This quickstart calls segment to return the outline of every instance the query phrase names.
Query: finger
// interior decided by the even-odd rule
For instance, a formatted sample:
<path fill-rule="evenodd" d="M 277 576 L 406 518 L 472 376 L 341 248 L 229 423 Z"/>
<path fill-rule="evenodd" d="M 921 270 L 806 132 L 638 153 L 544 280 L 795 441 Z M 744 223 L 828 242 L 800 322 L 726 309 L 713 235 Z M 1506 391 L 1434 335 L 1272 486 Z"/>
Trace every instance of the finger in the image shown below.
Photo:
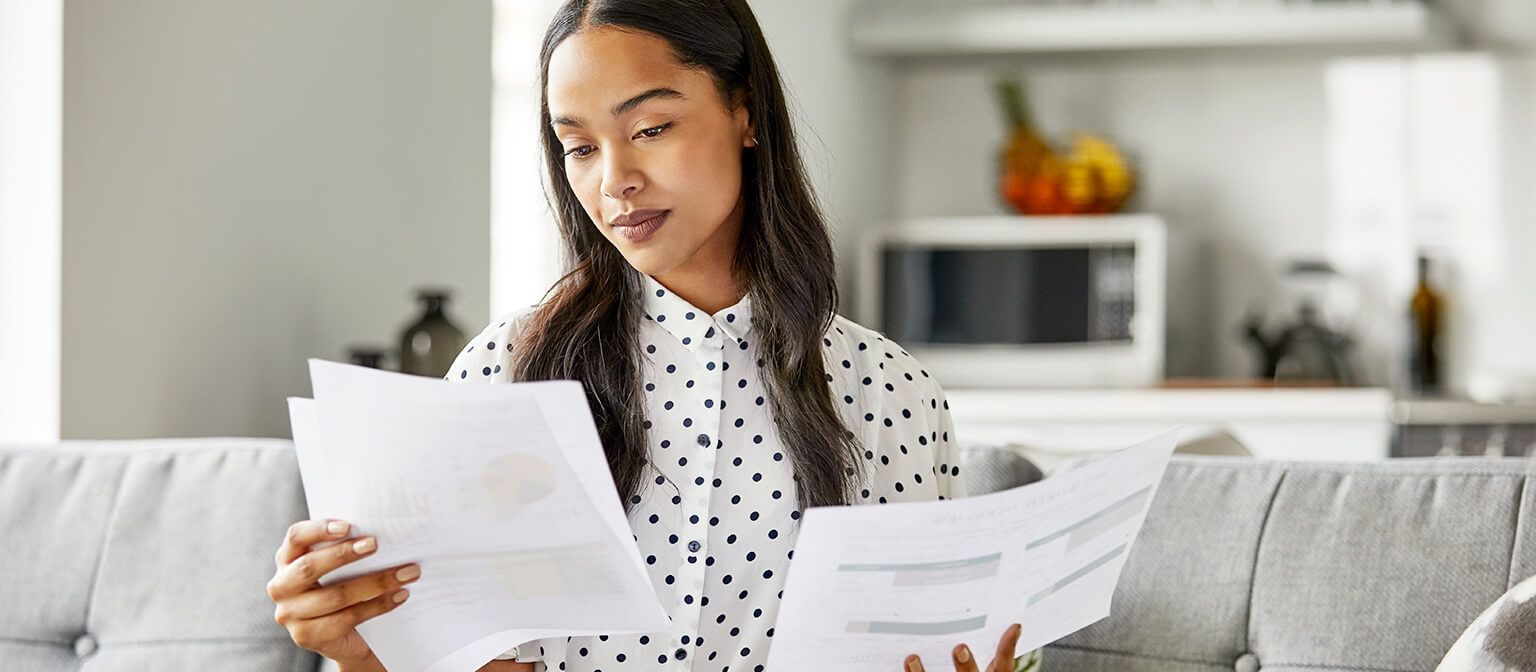
<path fill-rule="evenodd" d="M 968 646 L 962 643 L 956 646 L 952 651 L 952 661 L 956 672 L 979 672 L 978 666 Z"/>
<path fill-rule="evenodd" d="M 905 672 L 925 672 L 920 659 L 917 655 L 913 654 L 908 656 L 905 660 L 904 665 Z"/>
<path fill-rule="evenodd" d="M 343 539 L 350 531 L 350 524 L 345 521 L 329 519 L 299 521 L 289 527 L 275 557 L 276 565 L 281 567 L 290 563 L 308 551 L 315 544 L 323 541 Z"/>
<path fill-rule="evenodd" d="M 1006 630 L 1000 640 L 992 664 L 988 667 L 988 672 L 1013 672 L 1014 662 L 1016 655 L 1015 650 L 1021 634 L 1021 624 L 1015 623 Z"/>
<path fill-rule="evenodd" d="M 509 660 L 494 660 L 488 662 L 476 671 L 479 672 L 534 672 L 535 668 L 535 663 L 519 663 Z"/>
<path fill-rule="evenodd" d="M 413 583 L 420 578 L 420 566 L 415 563 L 372 573 L 329 586 L 303 592 L 278 603 L 276 617 L 277 623 L 284 623 L 290 620 L 304 620 L 318 618 L 344 609 L 387 593 L 392 593 L 407 584 Z"/>
<path fill-rule="evenodd" d="M 293 641 L 301 647 L 312 650 L 318 649 L 345 636 L 360 623 L 397 608 L 409 597 L 409 591 L 403 589 L 392 593 L 387 593 L 340 611 L 314 619 L 299 621 L 288 627 Z"/>
<path fill-rule="evenodd" d="M 375 537 L 369 536 L 355 539 L 349 539 L 337 544 L 303 554 L 287 565 L 278 570 L 268 587 L 269 596 L 276 600 L 284 599 L 311 589 L 322 576 L 341 566 L 374 553 L 378 549 Z"/>

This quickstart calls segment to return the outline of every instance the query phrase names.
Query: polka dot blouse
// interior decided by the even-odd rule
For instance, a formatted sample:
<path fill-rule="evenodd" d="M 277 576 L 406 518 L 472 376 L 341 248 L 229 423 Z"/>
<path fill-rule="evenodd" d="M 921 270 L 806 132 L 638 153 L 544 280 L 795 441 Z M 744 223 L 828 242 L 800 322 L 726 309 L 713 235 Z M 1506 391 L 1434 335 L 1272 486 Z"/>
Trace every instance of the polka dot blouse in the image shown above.
<path fill-rule="evenodd" d="M 791 463 L 777 433 L 761 379 L 749 297 L 712 314 L 699 310 L 646 274 L 646 293 L 640 339 L 651 465 L 643 491 L 634 498 L 629 521 L 656 592 L 672 621 L 670 632 L 549 638 L 521 645 L 512 654 L 538 669 L 583 672 L 642 670 L 746 672 L 763 671 L 802 513 L 798 506 Z M 894 341 L 838 315 L 822 341 L 830 391 L 845 421 L 865 446 L 857 504 L 946 499 L 965 495 L 948 406 L 938 382 Z M 488 383 L 509 381 L 510 344 L 517 328 L 533 310 L 530 306 L 492 321 L 455 360 L 447 380 Z"/>

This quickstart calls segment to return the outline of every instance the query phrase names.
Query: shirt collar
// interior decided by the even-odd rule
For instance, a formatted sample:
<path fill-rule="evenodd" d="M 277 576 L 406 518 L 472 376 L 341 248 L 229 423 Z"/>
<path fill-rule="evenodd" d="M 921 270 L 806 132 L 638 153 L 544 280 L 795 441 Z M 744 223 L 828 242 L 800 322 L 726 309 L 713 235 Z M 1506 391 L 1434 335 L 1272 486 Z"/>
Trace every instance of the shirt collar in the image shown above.
<path fill-rule="evenodd" d="M 663 286 L 651 275 L 642 273 L 644 284 L 644 307 L 646 318 L 655 321 L 675 337 L 692 352 L 705 343 L 710 343 L 717 347 L 723 347 L 722 335 L 745 345 L 745 337 L 753 322 L 750 293 L 745 296 L 736 304 L 712 314 L 706 313 Z"/>

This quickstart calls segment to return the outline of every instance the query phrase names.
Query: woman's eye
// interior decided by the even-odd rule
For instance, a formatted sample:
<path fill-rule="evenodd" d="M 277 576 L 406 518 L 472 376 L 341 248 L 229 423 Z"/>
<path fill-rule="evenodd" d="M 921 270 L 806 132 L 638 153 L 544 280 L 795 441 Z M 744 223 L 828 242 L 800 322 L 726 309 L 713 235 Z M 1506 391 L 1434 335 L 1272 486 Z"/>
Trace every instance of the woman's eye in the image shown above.
<path fill-rule="evenodd" d="M 674 124 L 670 122 L 658 126 L 645 129 L 637 133 L 637 137 L 642 136 L 646 138 L 655 138 Z M 577 159 L 583 159 L 591 155 L 592 151 L 587 151 L 594 149 L 589 145 L 584 145 L 565 152 L 562 157 L 573 157 Z"/>
<path fill-rule="evenodd" d="M 650 138 L 654 138 L 667 129 L 672 126 L 671 122 L 643 130 L 638 134 Z"/>

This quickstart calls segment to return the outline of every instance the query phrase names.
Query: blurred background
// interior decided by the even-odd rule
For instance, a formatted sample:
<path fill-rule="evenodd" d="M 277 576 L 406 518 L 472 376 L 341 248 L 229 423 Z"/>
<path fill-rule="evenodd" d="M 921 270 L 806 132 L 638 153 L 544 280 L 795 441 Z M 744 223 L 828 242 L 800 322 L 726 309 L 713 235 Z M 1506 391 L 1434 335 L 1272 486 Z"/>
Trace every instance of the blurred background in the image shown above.
<path fill-rule="evenodd" d="M 1523 0 L 880 0 L 753 1 L 790 93 L 805 154 L 837 239 L 845 316 L 885 332 L 923 360 L 946 387 L 962 438 L 999 440 L 1065 454 L 1114 444 L 1178 422 L 1207 430 L 1212 449 L 1278 458 L 1368 460 L 1404 455 L 1536 454 L 1536 30 L 1536 4 Z M 464 341 L 493 318 L 538 300 L 558 274 L 553 221 L 544 201 L 537 144 L 536 55 L 552 0 L 220 0 L 0 0 L 0 441 L 195 436 L 289 436 L 285 396 L 307 396 L 309 356 L 440 376 Z"/>

